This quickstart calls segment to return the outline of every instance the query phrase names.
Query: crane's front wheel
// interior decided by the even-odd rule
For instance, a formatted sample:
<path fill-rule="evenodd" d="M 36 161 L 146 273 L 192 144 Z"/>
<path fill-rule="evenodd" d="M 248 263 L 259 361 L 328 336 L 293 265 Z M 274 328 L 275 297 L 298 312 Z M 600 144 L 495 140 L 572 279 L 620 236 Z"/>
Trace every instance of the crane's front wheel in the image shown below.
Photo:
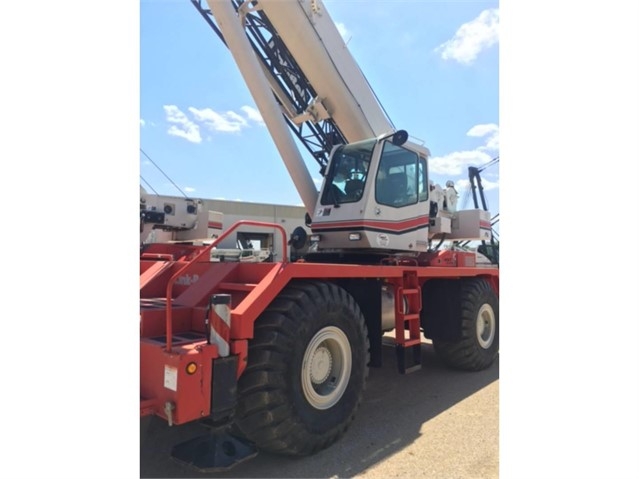
<path fill-rule="evenodd" d="M 433 337 L 433 345 L 436 352 L 446 365 L 452 368 L 473 371 L 478 371 L 488 368 L 495 360 L 499 351 L 499 305 L 498 298 L 488 282 L 483 279 L 470 279 L 463 281 L 461 288 L 461 335 L 457 341 L 441 340 Z"/>
<path fill-rule="evenodd" d="M 319 410 L 327 409 L 335 405 L 343 395 L 348 385 L 352 366 L 352 351 L 347 336 L 340 328 L 333 326 L 327 326 L 316 333 L 309 343 L 304 354 L 301 371 L 301 381 L 303 393 L 305 398 L 311 406 Z"/>
<path fill-rule="evenodd" d="M 288 286 L 255 322 L 254 338 L 249 343 L 248 365 L 238 384 L 238 404 L 235 423 L 245 437 L 255 443 L 259 449 L 280 454 L 305 455 L 314 453 L 329 446 L 343 436 L 352 421 L 361 401 L 368 372 L 369 345 L 364 318 L 354 299 L 343 289 L 331 283 L 317 282 L 297 282 Z"/>

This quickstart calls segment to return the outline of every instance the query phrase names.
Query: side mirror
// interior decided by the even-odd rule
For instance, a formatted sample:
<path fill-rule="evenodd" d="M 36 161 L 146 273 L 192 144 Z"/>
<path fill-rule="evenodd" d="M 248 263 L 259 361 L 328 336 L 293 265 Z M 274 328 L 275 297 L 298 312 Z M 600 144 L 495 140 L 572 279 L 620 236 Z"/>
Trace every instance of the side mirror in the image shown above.
<path fill-rule="evenodd" d="M 409 135 L 406 130 L 397 130 L 399 131 L 378 136 L 376 141 L 380 142 L 390 138 L 393 145 L 399 146 L 403 145 L 407 140 Z"/>
<path fill-rule="evenodd" d="M 399 146 L 403 145 L 406 142 L 408 138 L 408 133 L 404 130 L 399 130 L 393 134 L 391 141 L 393 145 Z"/>

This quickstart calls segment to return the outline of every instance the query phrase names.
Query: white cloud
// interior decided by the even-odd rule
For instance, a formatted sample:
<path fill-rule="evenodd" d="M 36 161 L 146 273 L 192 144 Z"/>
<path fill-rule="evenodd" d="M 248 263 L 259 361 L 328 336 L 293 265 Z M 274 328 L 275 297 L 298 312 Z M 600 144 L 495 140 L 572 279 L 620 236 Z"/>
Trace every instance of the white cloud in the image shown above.
<path fill-rule="evenodd" d="M 350 31 L 348 30 L 344 24 L 345 23 L 337 22 L 335 24 L 339 33 L 344 41 L 347 42 L 350 40 L 351 36 L 352 36 Z"/>
<path fill-rule="evenodd" d="M 264 122 L 258 110 L 249 106 L 242 106 L 240 109 L 244 116 L 234 111 L 229 111 L 222 113 L 217 112 L 210 108 L 199 109 L 194 107 L 188 107 L 188 112 L 192 118 L 191 119 L 175 105 L 165 105 L 166 119 L 171 125 L 168 130 L 168 134 L 184 138 L 195 143 L 200 143 L 202 140 L 200 133 L 200 128 L 203 127 L 211 131 L 236 133 L 245 128 L 250 126 L 250 122 L 263 126 Z"/>
<path fill-rule="evenodd" d="M 459 175 L 467 172 L 467 166 L 479 166 L 490 161 L 499 154 L 499 126 L 493 123 L 476 125 L 468 130 L 467 136 L 473 137 L 484 138 L 484 144 L 472 150 L 467 150 L 457 151 L 438 157 L 432 157 L 429 161 L 430 169 L 433 173 L 445 175 Z"/>
<path fill-rule="evenodd" d="M 144 119 L 140 119 L 140 126 L 144 127 L 146 123 Z"/>
<path fill-rule="evenodd" d="M 209 108 L 199 109 L 192 107 L 188 108 L 189 112 L 193 114 L 195 120 L 213 131 L 228 132 L 239 132 L 244 128 L 249 126 L 249 120 L 261 125 L 265 124 L 258 110 L 249 106 L 243 106 L 239 109 L 246 115 L 244 116 L 234 111 L 228 111 L 224 113 L 219 113 Z"/>
<path fill-rule="evenodd" d="M 246 120 L 232 111 L 220 114 L 209 108 L 201 109 L 197 109 L 193 107 L 188 107 L 189 112 L 193 114 L 195 120 L 201 123 L 212 131 L 231 132 L 236 132 L 240 131 L 242 127 L 247 125 Z"/>
<path fill-rule="evenodd" d="M 184 138 L 188 141 L 195 143 L 199 143 L 202 141 L 199 126 L 187 118 L 187 117 L 176 105 L 164 105 L 164 109 L 166 114 L 166 120 L 172 124 L 166 132 L 170 135 Z"/>
<path fill-rule="evenodd" d="M 191 187 L 185 187 L 184 190 L 185 192 L 189 192 L 190 193 L 196 191 L 195 188 Z"/>
<path fill-rule="evenodd" d="M 441 58 L 445 60 L 451 59 L 463 64 L 471 64 L 477 57 L 481 51 L 490 47 L 499 41 L 499 9 L 489 9 L 481 12 L 480 15 L 471 21 L 464 24 L 457 30 L 454 37 L 436 48 L 435 51 L 441 54 Z"/>
<path fill-rule="evenodd" d="M 471 128 L 467 133 L 468 136 L 475 137 L 487 137 L 485 146 L 480 147 L 481 150 L 498 151 L 499 149 L 499 126 L 491 123 L 492 124 L 483 124 L 477 125 Z"/>
<path fill-rule="evenodd" d="M 492 133 L 498 131 L 499 127 L 495 124 L 481 124 L 473 126 L 467 133 L 467 136 L 478 137 L 482 137 Z"/>
<path fill-rule="evenodd" d="M 471 165 L 479 165 L 486 163 L 492 159 L 492 157 L 478 148 L 474 150 L 456 151 L 440 157 L 433 157 L 429 160 L 430 170 L 434 173 L 445 175 L 459 175 L 465 172 L 467 167 Z"/>
<path fill-rule="evenodd" d="M 246 105 L 241 107 L 241 109 L 246 115 L 248 119 L 257 123 L 261 125 L 264 125 L 264 121 L 259 111 L 253 107 L 247 106 Z"/>
<path fill-rule="evenodd" d="M 245 118 L 236 113 L 232 111 L 228 111 L 224 116 L 230 120 L 231 121 L 237 122 L 240 126 L 246 126 L 247 122 Z"/>

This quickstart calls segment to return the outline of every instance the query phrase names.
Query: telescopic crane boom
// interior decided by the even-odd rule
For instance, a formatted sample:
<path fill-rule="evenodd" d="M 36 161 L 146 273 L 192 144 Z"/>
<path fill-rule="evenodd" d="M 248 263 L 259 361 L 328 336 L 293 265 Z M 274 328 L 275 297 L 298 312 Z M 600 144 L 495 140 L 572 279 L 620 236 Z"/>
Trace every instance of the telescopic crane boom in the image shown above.
<path fill-rule="evenodd" d="M 327 11 L 320 2 L 260 2 L 254 6 L 249 2 L 228 0 L 241 18 L 249 42 L 259 60 L 262 69 L 291 129 L 321 166 L 326 166 L 330 152 L 335 145 L 366 139 L 390 131 L 393 126 L 352 56 Z M 191 0 L 193 5 L 225 44 L 225 38 L 212 11 L 204 5 L 205 0 Z"/>

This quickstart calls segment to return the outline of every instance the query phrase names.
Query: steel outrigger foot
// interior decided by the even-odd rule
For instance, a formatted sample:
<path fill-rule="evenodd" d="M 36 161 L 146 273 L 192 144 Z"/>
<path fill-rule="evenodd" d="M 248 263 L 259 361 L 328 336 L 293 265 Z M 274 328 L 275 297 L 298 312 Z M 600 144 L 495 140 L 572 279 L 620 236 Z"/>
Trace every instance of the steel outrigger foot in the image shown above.
<path fill-rule="evenodd" d="M 406 347 L 396 344 L 396 350 L 398 369 L 401 375 L 417 371 L 421 369 L 421 344 Z"/>
<path fill-rule="evenodd" d="M 228 470 L 238 464 L 256 456 L 258 451 L 252 444 L 245 440 L 233 436 L 226 430 L 213 430 L 208 434 L 196 437 L 173 447 L 171 455 L 176 461 L 198 469 L 203 472 L 216 472 Z"/>

